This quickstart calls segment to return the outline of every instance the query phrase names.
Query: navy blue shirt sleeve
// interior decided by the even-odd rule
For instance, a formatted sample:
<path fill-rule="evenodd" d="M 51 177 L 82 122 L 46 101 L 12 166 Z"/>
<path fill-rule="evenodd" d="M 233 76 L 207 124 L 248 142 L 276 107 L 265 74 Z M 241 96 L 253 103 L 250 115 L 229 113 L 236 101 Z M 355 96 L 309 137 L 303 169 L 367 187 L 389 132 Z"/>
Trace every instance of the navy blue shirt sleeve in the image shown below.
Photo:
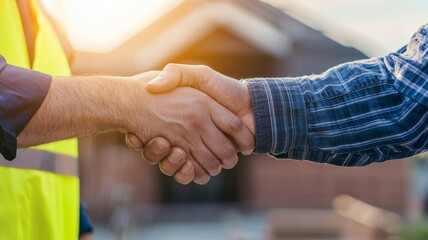
<path fill-rule="evenodd" d="M 84 203 L 80 202 L 80 206 L 79 223 L 79 236 L 81 236 L 88 233 L 92 233 L 94 229 L 93 228 L 91 221 L 87 212 L 86 205 L 85 207 Z"/>
<path fill-rule="evenodd" d="M 51 82 L 51 76 L 42 73 L 21 68 L 14 66 L 8 64 L 2 55 L 0 55 L 0 153 L 8 160 L 12 160 L 16 157 L 17 141 L 17 137 L 34 115 L 42 103 L 48 92 Z"/>

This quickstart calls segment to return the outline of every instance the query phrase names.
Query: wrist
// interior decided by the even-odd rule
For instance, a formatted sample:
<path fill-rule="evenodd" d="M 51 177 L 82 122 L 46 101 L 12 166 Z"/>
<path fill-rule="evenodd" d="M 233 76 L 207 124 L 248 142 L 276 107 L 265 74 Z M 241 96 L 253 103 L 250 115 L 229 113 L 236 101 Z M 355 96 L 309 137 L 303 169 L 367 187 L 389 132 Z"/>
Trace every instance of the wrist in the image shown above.
<path fill-rule="evenodd" d="M 156 102 L 149 103 L 150 99 L 146 84 L 159 75 L 160 71 L 151 71 L 143 73 L 137 75 L 124 78 L 123 90 L 122 97 L 118 100 L 122 103 L 119 109 L 120 113 L 120 117 L 117 122 L 120 130 L 137 134 L 140 139 L 145 138 L 141 134 L 142 125 L 144 125 L 144 133 L 148 133 L 150 129 L 151 121 L 149 120 L 153 112 L 157 109 L 150 108 Z"/>
<path fill-rule="evenodd" d="M 105 76 L 92 76 L 88 77 L 54 78 L 52 86 L 57 88 L 52 90 L 57 93 L 59 89 L 63 88 L 68 95 L 63 101 L 58 101 L 58 105 L 53 109 L 64 109 L 70 116 L 71 125 L 78 125 L 79 128 L 88 129 L 90 132 L 95 133 L 110 131 L 126 131 L 128 126 L 127 119 L 132 111 L 129 110 L 130 106 L 135 106 L 133 98 L 136 88 L 131 80 L 127 77 Z M 71 110 L 68 113 L 67 109 Z"/>
<path fill-rule="evenodd" d="M 136 133 L 143 123 L 144 119 L 140 116 L 146 116 L 147 109 L 146 105 L 147 99 L 147 90 L 144 82 L 142 82 L 130 77 L 123 79 L 120 90 L 116 96 L 115 100 L 117 104 L 115 108 L 117 112 L 112 120 L 114 127 L 120 131 L 128 132 L 132 132 Z"/>

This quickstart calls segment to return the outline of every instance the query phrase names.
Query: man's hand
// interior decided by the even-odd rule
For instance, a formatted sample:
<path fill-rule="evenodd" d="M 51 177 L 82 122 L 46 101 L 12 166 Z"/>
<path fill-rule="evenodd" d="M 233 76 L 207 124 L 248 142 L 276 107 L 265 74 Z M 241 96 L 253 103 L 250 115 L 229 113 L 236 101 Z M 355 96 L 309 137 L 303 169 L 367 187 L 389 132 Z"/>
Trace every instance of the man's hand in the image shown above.
<path fill-rule="evenodd" d="M 186 168 L 179 170 L 185 174 L 195 175 L 194 181 L 201 184 L 208 182 L 211 176 L 217 175 L 221 171 L 221 167 L 237 160 L 237 149 L 230 139 L 244 146 L 252 145 L 252 135 L 237 116 L 202 92 L 189 88 L 183 88 L 167 94 L 149 94 L 146 88 L 146 83 L 160 73 L 150 72 L 131 77 L 92 76 L 66 77 L 54 77 L 47 95 L 44 101 L 36 113 L 18 137 L 18 147 L 26 147 L 58 140 L 116 130 L 135 133 L 142 142 L 146 142 L 158 136 L 165 138 L 172 145 L 182 150 L 174 149 L 174 154 L 169 155 L 171 162 L 177 163 L 176 159 L 185 159 L 189 162 Z M 167 166 L 161 168 L 167 172 L 174 170 Z"/>
<path fill-rule="evenodd" d="M 237 115 L 245 124 L 252 134 L 252 144 L 249 148 L 238 144 L 240 151 L 245 154 L 250 154 L 254 147 L 254 142 L 255 128 L 250 96 L 249 91 L 245 83 L 240 82 L 219 73 L 206 66 L 179 65 L 175 64 L 168 64 L 159 76 L 147 84 L 147 88 L 150 92 L 159 93 L 167 92 L 179 87 L 187 86 L 195 88 L 204 92 Z M 170 149 L 170 145 L 165 139 L 159 138 L 152 139 L 145 147 L 138 138 L 130 134 L 128 137 L 128 144 L 135 149 L 143 149 L 143 155 L 145 159 L 153 164 L 160 163 L 160 167 L 163 172 L 168 175 L 173 175 L 178 182 L 183 183 L 187 183 L 193 178 L 192 171 L 185 171 L 187 168 L 192 168 L 192 164 L 183 160 L 184 156 L 180 161 L 171 161 L 178 155 L 182 153 L 181 149 L 177 148 Z M 225 168 L 232 168 L 237 162 L 232 162 L 222 166 Z M 188 174 L 183 173 L 188 172 Z"/>
<path fill-rule="evenodd" d="M 190 161 L 186 161 L 187 159 L 186 153 L 181 149 L 175 147 L 171 149 L 170 143 L 166 139 L 159 137 L 154 138 L 144 145 L 141 141 L 136 135 L 131 133 L 127 133 L 126 138 L 126 142 L 128 146 L 132 148 L 136 151 L 142 151 L 142 157 L 148 162 L 153 165 L 159 163 L 159 168 L 165 175 L 170 176 L 174 176 L 176 181 L 182 184 L 187 184 L 191 182 L 195 177 L 194 165 Z M 143 146 L 145 150 L 143 152 Z"/>
<path fill-rule="evenodd" d="M 154 93 L 163 93 L 171 91 L 178 87 L 191 87 L 199 90 L 205 93 L 241 118 L 253 135 L 255 135 L 254 117 L 252 110 L 250 93 L 245 83 L 244 83 L 215 71 L 207 66 L 201 65 L 191 65 L 169 64 L 163 70 L 159 76 L 147 83 L 147 91 Z M 253 149 L 240 149 L 241 152 L 250 154 Z"/>
<path fill-rule="evenodd" d="M 253 144 L 253 138 L 251 133 L 244 125 L 237 116 L 202 92 L 189 88 L 181 88 L 167 94 L 149 94 L 144 87 L 138 90 L 141 94 L 132 105 L 136 107 L 127 113 L 130 120 L 126 122 L 130 125 L 129 131 L 137 134 L 138 138 L 145 142 L 157 136 L 160 136 L 168 140 L 171 145 L 180 148 L 185 152 L 175 154 L 181 156 L 186 155 L 188 160 L 193 165 L 195 176 L 194 180 L 196 183 L 203 184 L 209 181 L 209 177 L 217 175 L 221 170 L 222 166 L 226 166 L 236 163 L 238 159 L 237 154 L 238 150 L 234 145 L 251 148 Z M 161 165 L 162 169 L 167 173 L 171 170 L 168 166 Z M 138 81 L 138 75 L 134 78 L 143 86 L 145 86 L 145 81 Z M 138 106 L 138 102 L 143 99 L 145 106 Z M 169 157 L 170 161 L 175 161 L 174 154 Z M 144 119 L 143 125 L 137 118 Z M 192 172 L 190 167 L 189 172 Z"/>

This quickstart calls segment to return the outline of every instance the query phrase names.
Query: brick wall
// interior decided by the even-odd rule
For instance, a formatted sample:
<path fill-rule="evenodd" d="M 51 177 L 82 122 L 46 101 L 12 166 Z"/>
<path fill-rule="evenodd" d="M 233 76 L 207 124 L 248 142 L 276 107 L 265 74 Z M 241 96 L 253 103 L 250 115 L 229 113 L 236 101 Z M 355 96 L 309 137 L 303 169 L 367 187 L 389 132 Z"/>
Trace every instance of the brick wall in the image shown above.
<path fill-rule="evenodd" d="M 244 169 L 240 178 L 240 192 L 242 200 L 251 206 L 264 208 L 271 207 L 323 208 L 330 208 L 334 197 L 341 194 L 347 194 L 366 202 L 387 210 L 405 214 L 409 195 L 409 174 L 410 160 L 391 161 L 383 163 L 373 164 L 365 167 L 349 168 L 313 163 L 305 161 L 283 160 L 276 160 L 265 155 L 256 155 L 241 159 L 240 164 Z"/>

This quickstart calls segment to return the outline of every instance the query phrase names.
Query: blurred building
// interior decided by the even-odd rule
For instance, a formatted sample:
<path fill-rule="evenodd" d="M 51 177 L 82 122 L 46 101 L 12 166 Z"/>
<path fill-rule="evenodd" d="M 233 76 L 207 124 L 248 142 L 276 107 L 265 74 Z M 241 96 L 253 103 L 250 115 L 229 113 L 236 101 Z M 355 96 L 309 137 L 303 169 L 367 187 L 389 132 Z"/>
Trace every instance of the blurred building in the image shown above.
<path fill-rule="evenodd" d="M 347 194 L 379 207 L 401 214 L 405 213 L 408 202 L 409 161 L 395 161 L 358 168 L 345 168 L 292 160 L 275 160 L 265 155 L 258 155 L 242 158 L 235 169 L 225 171 L 205 186 L 190 185 L 182 186 L 161 175 L 156 167 L 150 166 L 141 160 L 138 154 L 126 148 L 123 135 L 111 134 L 81 139 L 80 144 L 81 155 L 80 170 L 81 174 L 82 196 L 96 218 L 105 220 L 111 216 L 115 206 L 125 204 L 132 207 L 164 204 L 193 203 L 236 204 L 263 209 L 273 207 L 300 208 L 330 208 L 332 200 L 338 195 Z M 113 51 L 105 54 L 75 52 L 74 74 L 96 73 L 130 75 L 153 69 L 161 69 L 169 63 L 205 64 L 225 74 L 236 78 L 297 76 L 321 72 L 337 64 L 367 57 L 356 49 L 343 46 L 278 9 L 256 0 L 188 0 L 161 17 L 151 25 Z"/>

